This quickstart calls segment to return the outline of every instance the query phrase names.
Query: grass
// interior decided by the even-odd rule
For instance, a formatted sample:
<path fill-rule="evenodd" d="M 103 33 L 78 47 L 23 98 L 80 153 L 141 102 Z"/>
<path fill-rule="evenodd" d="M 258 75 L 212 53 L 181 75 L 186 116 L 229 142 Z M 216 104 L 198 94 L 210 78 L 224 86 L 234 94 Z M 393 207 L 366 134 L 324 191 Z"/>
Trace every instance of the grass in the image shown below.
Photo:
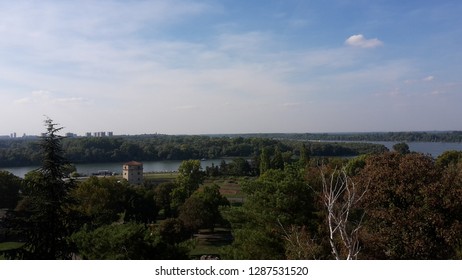
<path fill-rule="evenodd" d="M 176 173 L 171 172 L 168 172 L 164 173 L 144 173 L 144 175 L 143 175 L 145 180 L 173 180 L 177 178 L 178 174 Z"/>
<path fill-rule="evenodd" d="M 4 243 L 0 243 L 0 252 L 5 251 L 16 249 L 17 249 L 23 246 L 25 244 L 21 242 L 2 242 Z"/>
<path fill-rule="evenodd" d="M 225 197 L 232 203 L 243 203 L 245 198 L 245 194 L 241 190 L 241 185 L 244 180 L 252 180 L 247 177 L 221 177 L 217 178 L 210 178 L 206 180 L 203 185 L 208 186 L 216 184 L 220 187 L 220 193 Z"/>

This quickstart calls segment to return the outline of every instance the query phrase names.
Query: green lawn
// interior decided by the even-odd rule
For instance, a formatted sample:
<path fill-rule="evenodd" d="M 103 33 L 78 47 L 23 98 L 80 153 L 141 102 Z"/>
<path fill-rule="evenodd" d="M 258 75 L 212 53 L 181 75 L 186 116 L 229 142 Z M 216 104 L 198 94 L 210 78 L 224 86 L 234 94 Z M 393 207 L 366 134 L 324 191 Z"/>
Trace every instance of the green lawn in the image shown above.
<path fill-rule="evenodd" d="M 13 249 L 17 249 L 23 246 L 25 244 L 21 242 L 2 242 L 4 243 L 0 243 L 0 252 L 3 251 L 11 250 Z"/>

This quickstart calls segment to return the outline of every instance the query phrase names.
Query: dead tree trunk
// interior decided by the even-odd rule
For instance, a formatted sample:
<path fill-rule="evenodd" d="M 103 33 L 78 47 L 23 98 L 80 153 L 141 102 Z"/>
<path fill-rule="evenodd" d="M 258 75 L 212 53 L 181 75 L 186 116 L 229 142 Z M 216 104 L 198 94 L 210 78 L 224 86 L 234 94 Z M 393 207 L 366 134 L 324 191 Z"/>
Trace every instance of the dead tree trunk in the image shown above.
<path fill-rule="evenodd" d="M 342 170 L 334 170 L 327 178 L 321 169 L 322 181 L 322 199 L 327 211 L 327 223 L 329 231 L 329 240 L 333 256 L 337 259 L 357 259 L 360 248 L 358 233 L 361 226 L 363 214 L 358 221 L 351 221 L 351 213 L 367 191 L 367 187 L 360 191 L 355 184 L 347 174 L 343 168 Z"/>

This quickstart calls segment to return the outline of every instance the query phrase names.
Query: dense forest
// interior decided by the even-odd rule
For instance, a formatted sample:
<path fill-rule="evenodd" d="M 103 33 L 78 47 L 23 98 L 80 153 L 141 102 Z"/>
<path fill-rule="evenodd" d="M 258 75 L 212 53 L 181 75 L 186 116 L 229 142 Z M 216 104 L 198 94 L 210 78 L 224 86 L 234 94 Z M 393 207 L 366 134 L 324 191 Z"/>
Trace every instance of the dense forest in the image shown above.
<path fill-rule="evenodd" d="M 4 171 L 0 171 L 0 259 L 190 259 L 199 257 L 193 252 L 198 246 L 200 236 L 207 235 L 222 242 L 211 257 L 227 259 L 462 259 L 462 151 L 447 151 L 435 159 L 428 155 L 411 152 L 405 142 L 394 145 L 393 150 L 365 154 L 355 157 L 318 158 L 311 154 L 316 150 L 305 142 L 247 138 L 172 137 L 163 135 L 172 143 L 187 145 L 205 141 L 249 145 L 254 141 L 260 145 L 253 147 L 258 155 L 251 159 L 237 157 L 227 162 L 201 170 L 200 160 L 189 159 L 182 162 L 176 174 L 167 181 L 146 181 L 141 185 L 131 185 L 120 177 L 93 177 L 76 180 L 65 178 L 67 145 L 74 139 L 65 139 L 58 135 L 59 130 L 51 120 L 46 120 L 47 132 L 37 144 L 41 167 L 21 178 Z M 77 141 L 123 141 L 118 138 L 90 138 Z M 129 140 L 135 142 L 156 141 L 147 136 Z"/>
<path fill-rule="evenodd" d="M 122 162 L 132 160 L 144 161 L 165 160 L 182 160 L 207 158 L 211 159 L 229 157 L 240 157 L 251 158 L 257 156 L 263 148 L 268 147 L 272 149 L 276 147 L 287 156 L 299 155 L 299 141 L 280 140 L 258 137 L 245 138 L 241 137 L 180 136 L 160 135 L 142 135 L 140 136 L 110 137 L 94 137 L 66 138 L 62 141 L 64 156 L 73 163 Z M 40 154 L 39 139 L 9 139 L 0 141 L 0 167 L 24 166 L 40 164 Z M 312 156 L 355 156 L 361 154 L 382 152 L 387 149 L 381 145 L 366 143 L 330 143 L 306 142 L 307 148 Z"/>
<path fill-rule="evenodd" d="M 263 137 L 273 139 L 284 139 L 310 141 L 381 141 L 404 142 L 462 142 L 462 131 L 449 131 L 445 132 L 377 132 L 355 133 L 274 133 L 252 134 L 239 135 L 242 137 Z"/>

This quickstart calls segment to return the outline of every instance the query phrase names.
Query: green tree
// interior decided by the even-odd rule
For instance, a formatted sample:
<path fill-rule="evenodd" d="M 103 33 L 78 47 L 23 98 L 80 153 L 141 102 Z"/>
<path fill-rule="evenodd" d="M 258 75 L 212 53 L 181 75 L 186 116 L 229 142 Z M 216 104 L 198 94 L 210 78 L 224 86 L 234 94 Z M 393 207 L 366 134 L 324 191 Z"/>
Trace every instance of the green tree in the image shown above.
<path fill-rule="evenodd" d="M 202 228 L 207 228 L 213 231 L 214 228 L 217 223 L 224 222 L 220 212 L 220 206 L 230 206 L 229 201 L 221 195 L 219 186 L 215 184 L 211 186 L 204 186 L 203 189 L 196 192 L 189 198 L 186 201 L 180 208 L 179 217 L 187 228 L 194 232 Z"/>
<path fill-rule="evenodd" d="M 274 169 L 283 169 L 284 167 L 284 162 L 282 154 L 278 146 L 276 146 L 275 150 L 274 155 L 271 161 L 271 167 Z"/>
<path fill-rule="evenodd" d="M 300 150 L 300 155 L 299 162 L 302 167 L 305 167 L 309 162 L 309 153 L 306 147 L 305 143 L 303 143 Z"/>
<path fill-rule="evenodd" d="M 264 174 L 266 171 L 270 169 L 271 160 L 268 148 L 267 149 L 266 147 L 261 150 L 260 161 L 260 174 Z"/>
<path fill-rule="evenodd" d="M 234 238 L 233 244 L 226 251 L 226 258 L 261 259 L 285 259 L 285 250 L 284 235 L 285 231 L 293 226 L 305 226 L 313 230 L 314 224 L 314 202 L 313 191 L 304 180 L 301 170 L 294 166 L 289 165 L 283 170 L 270 169 L 254 181 L 247 181 L 242 189 L 246 195 L 246 199 L 242 207 L 232 208 L 225 215 L 232 225 Z"/>
<path fill-rule="evenodd" d="M 159 235 L 154 231 L 141 224 L 133 223 L 127 223 L 125 224 L 115 224 L 102 226 L 94 230 L 90 230 L 85 227 L 78 232 L 72 235 L 72 240 L 76 245 L 79 256 L 85 259 L 96 260 L 141 260 L 164 259 L 184 259 L 188 256 L 186 248 L 178 246 L 174 246 L 162 241 Z"/>
<path fill-rule="evenodd" d="M 186 160 L 181 163 L 178 170 L 178 175 L 176 181 L 177 186 L 172 192 L 172 205 L 173 209 L 177 209 L 181 205 L 196 191 L 203 182 L 205 178 L 205 174 L 202 170 L 201 166 L 201 162 L 198 160 Z"/>
<path fill-rule="evenodd" d="M 450 165 L 456 165 L 460 162 L 462 162 L 462 151 L 449 150 L 451 151 L 446 151 L 439 156 L 438 157 L 436 160 L 436 164 L 441 167 L 445 168 L 449 166 Z"/>
<path fill-rule="evenodd" d="M 188 230 L 191 233 L 197 232 L 200 228 L 203 228 L 207 226 L 207 222 L 212 219 L 212 213 L 208 212 L 207 208 L 204 202 L 200 197 L 196 196 L 190 196 L 179 209 L 179 214 L 178 218 L 182 221 L 184 225 Z"/>
<path fill-rule="evenodd" d="M 175 218 L 169 218 L 162 221 L 159 225 L 159 234 L 163 240 L 170 244 L 179 244 L 184 241 L 190 238 L 190 233 L 186 227 L 185 227 L 184 223 L 181 219 Z"/>
<path fill-rule="evenodd" d="M 154 194 L 155 202 L 157 206 L 161 210 L 163 210 L 164 217 L 170 218 L 174 215 L 172 208 L 172 192 L 177 186 L 175 183 L 171 182 L 166 182 L 158 185 L 154 190 Z"/>
<path fill-rule="evenodd" d="M 77 202 L 74 208 L 79 214 L 85 218 L 85 222 L 93 227 L 98 227 L 102 225 L 118 221 L 126 222 L 133 221 L 145 223 L 149 223 L 155 221 L 158 211 L 154 197 L 154 192 L 141 187 L 134 186 L 130 186 L 127 181 L 121 181 L 114 177 L 110 177 L 100 178 L 93 176 L 79 184 L 71 193 L 72 198 Z"/>
<path fill-rule="evenodd" d="M 249 163 L 246 159 L 242 158 L 235 158 L 228 166 L 228 174 L 232 176 L 246 176 L 251 175 L 251 167 Z"/>
<path fill-rule="evenodd" d="M 0 198 L 0 208 L 7 208 L 14 209 L 16 206 L 19 199 L 19 192 L 21 188 L 22 183 L 22 179 L 6 171 L 0 171 L 0 191 L 1 195 Z"/>
<path fill-rule="evenodd" d="M 69 198 L 68 193 L 74 186 L 73 182 L 64 180 L 64 170 L 67 163 L 63 156 L 62 143 L 63 136 L 57 135 L 62 128 L 57 128 L 55 123 L 50 119 L 46 119 L 45 122 L 47 130 L 41 140 L 40 145 L 42 153 L 42 165 L 35 175 L 25 179 L 26 183 L 24 194 L 27 196 L 23 198 L 28 201 L 28 211 L 23 228 L 26 243 L 24 247 L 24 258 L 33 259 L 67 259 L 71 257 L 71 247 L 66 237 L 70 236 L 75 229 L 73 218 L 70 208 L 72 202 Z"/>
<path fill-rule="evenodd" d="M 406 154 L 410 153 L 410 150 L 408 144 L 404 142 L 399 142 L 401 143 L 394 144 L 392 148 L 393 148 L 393 150 L 401 154 Z"/>

